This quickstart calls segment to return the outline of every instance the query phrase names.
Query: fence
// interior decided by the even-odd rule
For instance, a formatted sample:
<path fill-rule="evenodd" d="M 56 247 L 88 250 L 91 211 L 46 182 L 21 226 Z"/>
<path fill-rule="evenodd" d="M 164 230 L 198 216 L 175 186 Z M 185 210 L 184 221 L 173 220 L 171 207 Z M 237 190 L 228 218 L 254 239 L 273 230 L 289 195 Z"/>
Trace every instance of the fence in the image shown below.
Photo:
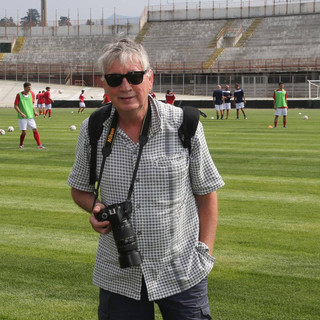
<path fill-rule="evenodd" d="M 154 81 L 154 91 L 159 92 L 164 92 L 169 89 L 178 94 L 197 95 L 211 96 L 213 88 L 218 84 L 224 85 L 228 84 L 232 86 L 237 82 L 241 84 L 249 97 L 270 97 L 274 88 L 278 86 L 278 82 L 283 81 L 290 92 L 290 97 L 295 98 L 307 98 L 309 94 L 307 80 L 312 79 L 316 80 L 320 79 L 319 61 L 316 57 L 315 59 L 299 59 L 300 71 L 287 61 L 264 60 L 250 61 L 238 61 L 237 65 L 242 67 L 236 69 L 231 62 L 223 61 L 224 65 L 205 70 L 201 73 L 198 72 L 199 66 L 193 68 L 189 66 L 185 66 L 185 68 L 169 65 L 165 68 L 155 63 L 152 67 L 155 74 Z M 85 84 L 87 86 L 98 87 L 102 87 L 100 72 L 94 64 L 79 65 L 73 64 L 14 64 L 2 63 L 0 66 L 0 79 L 5 80 L 24 81 L 73 85 Z M 283 65 L 283 69 L 278 67 Z"/>

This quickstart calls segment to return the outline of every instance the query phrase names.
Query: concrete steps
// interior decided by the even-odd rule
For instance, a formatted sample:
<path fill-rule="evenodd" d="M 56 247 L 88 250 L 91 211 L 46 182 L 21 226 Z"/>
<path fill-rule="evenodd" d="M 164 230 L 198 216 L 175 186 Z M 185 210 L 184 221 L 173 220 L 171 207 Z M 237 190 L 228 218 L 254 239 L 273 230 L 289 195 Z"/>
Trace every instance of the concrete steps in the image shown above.
<path fill-rule="evenodd" d="M 238 47 L 243 47 L 248 40 L 253 34 L 257 28 L 261 23 L 263 19 L 261 18 L 256 18 L 252 23 L 247 29 L 239 40 L 235 46 Z"/>
<path fill-rule="evenodd" d="M 20 52 L 22 49 L 26 40 L 26 37 L 18 37 L 16 41 L 15 45 L 12 51 L 12 53 L 20 53 Z"/>

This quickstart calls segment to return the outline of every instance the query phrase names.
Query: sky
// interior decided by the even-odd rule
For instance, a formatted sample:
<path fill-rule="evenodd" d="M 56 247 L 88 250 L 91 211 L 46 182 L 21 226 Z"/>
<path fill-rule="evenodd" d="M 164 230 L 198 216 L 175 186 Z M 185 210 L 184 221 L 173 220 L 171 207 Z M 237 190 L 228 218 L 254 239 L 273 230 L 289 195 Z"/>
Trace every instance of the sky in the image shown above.
<path fill-rule="evenodd" d="M 70 13 L 70 20 L 77 20 L 77 13 L 79 8 L 79 20 L 90 18 L 90 7 L 91 11 L 92 19 L 100 19 L 102 16 L 102 7 L 104 19 L 112 16 L 115 9 L 116 15 L 135 17 L 139 17 L 143 11 L 144 7 L 150 5 L 160 5 L 160 1 L 163 4 L 172 4 L 173 0 L 92 0 L 88 1 L 70 0 L 46 0 L 47 4 L 47 21 L 51 20 L 55 21 L 56 17 L 56 12 L 58 20 L 62 16 L 68 16 L 68 8 Z M 5 17 L 10 18 L 11 16 L 15 22 L 18 15 L 20 19 L 26 16 L 28 9 L 37 9 L 40 14 L 41 12 L 41 0 L 14 0 L 6 1 L 2 0 L 0 10 L 0 19 Z"/>

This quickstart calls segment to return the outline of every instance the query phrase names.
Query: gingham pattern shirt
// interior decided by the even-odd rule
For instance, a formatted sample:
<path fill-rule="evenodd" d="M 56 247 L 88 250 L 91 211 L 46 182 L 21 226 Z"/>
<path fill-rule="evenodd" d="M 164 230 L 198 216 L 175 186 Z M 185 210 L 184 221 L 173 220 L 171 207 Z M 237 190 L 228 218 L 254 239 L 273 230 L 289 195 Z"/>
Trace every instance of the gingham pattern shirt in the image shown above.
<path fill-rule="evenodd" d="M 223 186 L 224 183 L 215 166 L 208 150 L 202 126 L 200 121 L 195 135 L 192 139 L 192 151 L 190 157 L 188 149 L 183 147 L 178 134 L 178 129 L 183 119 L 182 109 L 149 98 L 151 103 L 152 115 L 149 139 L 143 150 L 132 197 L 132 207 L 131 222 L 137 236 L 137 240 L 143 263 L 139 266 L 123 269 L 119 268 L 118 254 L 112 233 L 100 236 L 94 271 L 93 283 L 100 288 L 139 300 L 143 275 L 147 286 L 149 300 L 157 300 L 186 290 L 195 285 L 208 275 L 212 268 L 215 260 L 208 252 L 208 247 L 199 240 L 199 218 L 194 194 L 201 195 L 207 194 Z M 108 205 L 125 202 L 135 166 L 140 143 L 135 144 L 122 130 L 118 128 L 111 155 L 107 158 L 101 183 L 101 199 L 104 204 Z M 69 185 L 82 191 L 93 192 L 93 187 L 89 185 L 89 167 L 90 149 L 87 126 L 88 119 L 82 123 L 76 151 L 76 159 L 68 180 Z M 112 108 L 111 116 L 105 121 L 103 132 L 98 142 L 97 171 L 99 173 L 102 160 L 102 149 L 114 111 Z"/>

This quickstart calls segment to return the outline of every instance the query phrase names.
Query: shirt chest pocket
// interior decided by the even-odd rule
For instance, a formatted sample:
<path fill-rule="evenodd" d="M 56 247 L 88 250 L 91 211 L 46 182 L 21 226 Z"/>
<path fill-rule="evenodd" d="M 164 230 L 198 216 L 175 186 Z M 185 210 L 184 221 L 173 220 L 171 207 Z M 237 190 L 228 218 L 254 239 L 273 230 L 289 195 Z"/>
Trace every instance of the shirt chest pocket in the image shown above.
<path fill-rule="evenodd" d="M 148 167 L 148 173 L 147 177 L 148 183 L 148 192 L 152 193 L 154 198 L 159 199 L 159 201 L 164 203 L 171 202 L 183 195 L 187 184 L 189 180 L 189 156 L 184 153 L 179 153 L 166 156 L 154 157 Z"/>

